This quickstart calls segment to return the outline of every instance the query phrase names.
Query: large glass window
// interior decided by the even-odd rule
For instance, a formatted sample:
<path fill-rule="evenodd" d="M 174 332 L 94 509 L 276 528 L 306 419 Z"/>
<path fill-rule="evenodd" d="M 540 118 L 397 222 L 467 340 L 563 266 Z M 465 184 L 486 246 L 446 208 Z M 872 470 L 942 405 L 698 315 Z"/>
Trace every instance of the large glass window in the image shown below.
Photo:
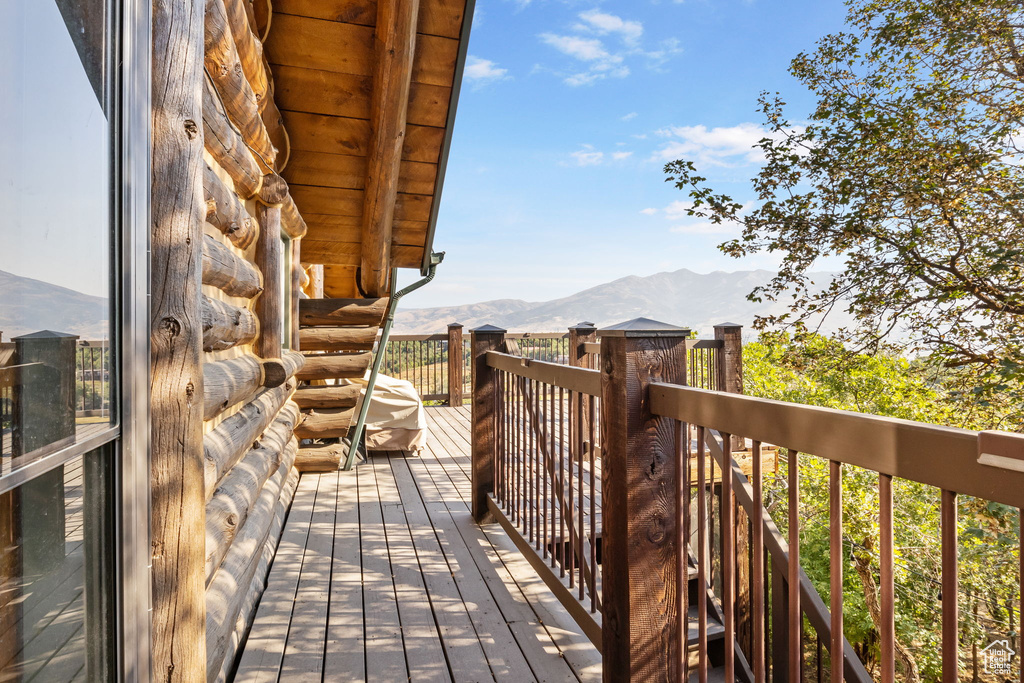
<path fill-rule="evenodd" d="M 112 152 L 109 116 L 109 15 L 106 0 L 13 0 L 5 3 L 0 32 L 0 198 L 5 213 L 0 225 L 0 476 L 79 443 L 94 447 L 97 435 L 110 431 L 115 397 L 112 387 L 112 229 L 111 212 Z"/>
<path fill-rule="evenodd" d="M 0 228 L 0 681 L 110 680 L 116 676 L 114 612 L 117 575 L 114 559 L 115 479 L 118 427 L 115 384 L 117 340 L 111 322 L 116 319 L 113 200 L 114 172 L 111 113 L 112 0 L 7 0 L 0 27 L 0 200 L 4 208 Z"/>

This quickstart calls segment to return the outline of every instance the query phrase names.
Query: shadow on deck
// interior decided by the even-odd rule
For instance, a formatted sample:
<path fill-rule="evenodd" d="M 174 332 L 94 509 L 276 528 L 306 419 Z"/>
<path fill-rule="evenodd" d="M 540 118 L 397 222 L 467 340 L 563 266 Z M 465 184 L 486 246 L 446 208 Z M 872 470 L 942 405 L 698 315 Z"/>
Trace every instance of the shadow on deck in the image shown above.
<path fill-rule="evenodd" d="M 235 681 L 402 681 L 599 681 L 602 658 L 498 524 L 475 525 L 469 513 L 469 408 L 427 408 L 431 434 L 428 447 L 419 457 L 403 453 L 377 454 L 351 472 L 304 475 L 300 481 L 262 600 L 236 674 Z"/>

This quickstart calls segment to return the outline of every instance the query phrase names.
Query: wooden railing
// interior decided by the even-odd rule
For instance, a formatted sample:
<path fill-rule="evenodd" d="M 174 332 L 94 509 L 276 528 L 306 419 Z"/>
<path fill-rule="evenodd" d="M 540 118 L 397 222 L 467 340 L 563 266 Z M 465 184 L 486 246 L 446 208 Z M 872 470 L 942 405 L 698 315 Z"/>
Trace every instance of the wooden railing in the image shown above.
<path fill-rule="evenodd" d="M 460 406 L 471 393 L 470 376 L 471 358 L 469 340 L 464 337 L 462 324 L 452 323 L 445 334 L 419 335 L 392 335 L 386 348 L 382 369 L 384 374 L 411 382 L 423 401 L 436 401 Z M 598 370 L 600 361 L 600 345 L 596 329 L 588 323 L 582 323 L 564 332 L 537 332 L 505 333 L 504 340 L 516 343 L 516 353 L 528 359 Z M 716 327 L 716 339 L 687 339 L 689 385 L 719 390 L 728 375 L 729 391 L 742 391 L 742 380 L 738 364 L 723 364 L 719 354 L 726 345 L 726 337 L 731 333 L 728 344 L 740 354 L 741 344 L 735 332 L 740 326 L 727 325 Z"/>
<path fill-rule="evenodd" d="M 451 324 L 446 334 L 420 335 L 392 335 L 386 348 L 382 369 L 384 374 L 411 382 L 423 401 L 438 401 L 461 406 L 470 393 L 470 363 L 469 340 L 464 338 L 462 324 Z M 522 355 L 528 358 L 569 365 L 570 333 L 527 332 L 507 334 L 505 338 L 517 341 Z"/>
<path fill-rule="evenodd" d="M 767 400 L 688 386 L 692 346 L 685 330 L 649 333 L 621 326 L 600 331 L 601 370 L 567 367 L 517 357 L 499 329 L 477 330 L 473 336 L 473 515 L 480 522 L 492 517 L 499 521 L 603 655 L 605 681 L 706 681 L 720 675 L 727 681 L 872 681 L 872 676 L 844 636 L 844 572 L 851 562 L 844 533 L 843 476 L 869 469 L 877 478 L 878 559 L 877 630 L 880 653 L 875 676 L 884 683 L 895 683 L 897 653 L 893 478 L 935 488 L 941 521 L 941 595 L 936 606 L 943 683 L 958 680 L 960 655 L 958 499 L 963 496 L 1024 508 L 1024 436 L 976 432 Z M 805 519 L 802 485 L 818 463 L 827 470 L 827 519 Z M 716 370 L 727 389 L 737 358 L 730 349 L 740 332 L 730 327 Z M 817 558 L 801 548 L 801 535 L 817 524 L 827 524 L 828 542 Z M 765 458 L 775 465 L 785 500 L 767 509 Z M 823 598 L 805 572 L 807 560 L 827 565 L 828 590 Z"/>

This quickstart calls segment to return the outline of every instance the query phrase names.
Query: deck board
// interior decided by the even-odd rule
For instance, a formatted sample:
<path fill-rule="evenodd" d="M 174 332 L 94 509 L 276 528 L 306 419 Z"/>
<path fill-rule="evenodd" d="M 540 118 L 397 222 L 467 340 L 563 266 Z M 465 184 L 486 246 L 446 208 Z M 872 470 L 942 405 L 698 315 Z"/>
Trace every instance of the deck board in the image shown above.
<path fill-rule="evenodd" d="M 403 453 L 376 454 L 350 472 L 304 475 L 285 527 L 283 539 L 235 678 L 239 681 L 343 680 L 362 681 L 588 681 L 600 679 L 600 655 L 521 556 L 498 524 L 475 525 L 469 513 L 469 408 L 427 408 L 430 439 L 419 457 Z"/>

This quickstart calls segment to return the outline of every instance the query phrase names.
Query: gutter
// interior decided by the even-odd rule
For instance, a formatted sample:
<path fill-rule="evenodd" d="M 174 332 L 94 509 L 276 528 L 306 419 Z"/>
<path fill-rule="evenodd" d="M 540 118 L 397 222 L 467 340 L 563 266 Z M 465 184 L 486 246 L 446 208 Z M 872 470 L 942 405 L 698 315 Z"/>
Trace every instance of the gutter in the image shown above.
<path fill-rule="evenodd" d="M 475 10 L 476 0 L 466 0 L 463 22 L 459 40 L 459 47 L 445 129 L 445 133 L 441 148 L 432 204 L 424 247 L 424 256 L 421 268 L 421 275 L 427 276 L 432 266 L 433 244 L 448 160 L 450 152 L 457 110 L 468 52 L 471 29 Z"/>
<path fill-rule="evenodd" d="M 354 463 L 357 450 L 366 450 L 362 442 L 365 431 L 365 424 L 372 396 L 384 357 L 399 302 L 406 295 L 428 284 L 434 279 L 437 267 L 443 260 L 445 253 L 430 253 L 430 263 L 422 279 L 406 287 L 394 294 L 389 301 L 388 310 L 372 368 L 361 404 L 356 424 L 351 437 L 349 450 L 343 470 L 350 471 Z M 391 275 L 391 283 L 396 281 L 397 269 L 392 268 Z"/>

